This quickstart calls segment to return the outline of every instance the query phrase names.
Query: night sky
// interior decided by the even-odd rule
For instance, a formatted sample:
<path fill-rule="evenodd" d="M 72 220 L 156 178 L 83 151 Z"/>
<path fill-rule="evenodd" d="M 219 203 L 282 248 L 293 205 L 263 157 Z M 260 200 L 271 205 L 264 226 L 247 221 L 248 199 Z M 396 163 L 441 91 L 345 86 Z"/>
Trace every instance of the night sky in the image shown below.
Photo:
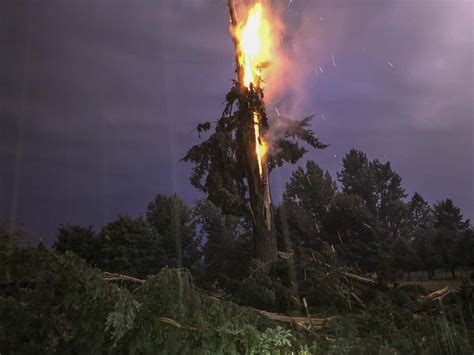
<path fill-rule="evenodd" d="M 191 204 L 200 196 L 189 183 L 190 165 L 179 161 L 190 146 L 200 141 L 194 127 L 200 122 L 217 120 L 222 112 L 225 95 L 230 88 L 233 75 L 234 48 L 228 30 L 228 14 L 225 0 L 1 0 L 0 9 L 0 223 L 12 220 L 23 225 L 31 240 L 53 241 L 59 224 L 74 223 L 98 228 L 122 213 L 138 216 L 144 213 L 147 204 L 158 193 L 177 193 Z M 313 127 L 322 142 L 332 144 L 326 151 L 312 151 L 306 155 L 333 174 L 341 168 L 341 158 L 353 147 L 363 150 L 369 157 L 391 162 L 408 194 L 418 191 L 430 202 L 451 197 L 467 218 L 474 219 L 473 34 L 473 0 L 283 0 L 274 2 L 288 28 L 282 42 L 287 50 L 288 66 L 280 80 L 286 83 L 277 96 L 268 103 L 267 110 L 273 117 L 275 105 L 282 114 L 296 118 L 315 113 Z M 275 171 L 271 176 L 274 199 L 278 201 L 293 166 Z"/>

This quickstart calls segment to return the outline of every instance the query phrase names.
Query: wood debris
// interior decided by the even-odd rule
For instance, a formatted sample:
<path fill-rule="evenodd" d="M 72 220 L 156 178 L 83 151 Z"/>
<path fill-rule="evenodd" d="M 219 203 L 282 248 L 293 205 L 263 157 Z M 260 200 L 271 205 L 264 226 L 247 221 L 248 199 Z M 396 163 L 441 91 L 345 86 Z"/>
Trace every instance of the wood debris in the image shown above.
<path fill-rule="evenodd" d="M 354 274 L 348 272 L 344 272 L 344 275 L 349 278 L 356 281 L 366 284 L 371 285 L 377 285 L 377 282 L 371 279 Z"/>
<path fill-rule="evenodd" d="M 324 327 L 329 320 L 329 318 L 318 318 L 298 317 L 288 316 L 270 312 L 262 310 L 255 309 L 256 312 L 264 317 L 273 321 L 288 323 L 291 323 L 304 328 L 308 330 L 310 325 L 312 329 L 320 329 Z"/>
<path fill-rule="evenodd" d="M 140 279 L 130 276 L 116 273 L 104 272 L 103 274 L 104 280 L 109 281 L 125 281 L 135 283 L 142 284 L 146 281 L 141 279 Z"/>
<path fill-rule="evenodd" d="M 431 293 L 426 296 L 420 296 L 419 301 L 423 302 L 430 301 L 434 301 L 436 300 L 441 301 L 443 298 L 452 293 L 456 293 L 459 291 L 448 286 L 445 286 L 445 287 L 435 291 Z"/>

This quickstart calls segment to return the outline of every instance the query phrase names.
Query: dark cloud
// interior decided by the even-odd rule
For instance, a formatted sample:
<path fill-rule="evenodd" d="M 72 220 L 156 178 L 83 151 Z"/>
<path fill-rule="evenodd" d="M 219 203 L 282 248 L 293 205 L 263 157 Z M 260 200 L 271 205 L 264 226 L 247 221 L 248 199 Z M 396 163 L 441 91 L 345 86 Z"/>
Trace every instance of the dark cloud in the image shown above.
<path fill-rule="evenodd" d="M 156 192 L 177 192 L 191 202 L 198 196 L 188 181 L 190 166 L 178 161 L 198 138 L 192 130 L 199 122 L 216 119 L 221 113 L 223 100 L 233 78 L 233 46 L 227 31 L 228 23 L 226 2 L 222 0 L 137 1 L 125 0 L 40 1 L 6 0 L 0 4 L 0 155 L 0 219 L 22 221 L 33 237 L 39 235 L 51 242 L 59 223 L 103 224 L 119 213 L 141 214 Z M 468 217 L 474 218 L 473 163 L 473 73 L 472 2 L 459 0 L 408 1 L 352 0 L 320 1 L 304 0 L 284 1 L 275 2 L 288 29 L 283 40 L 289 62 L 284 77 L 285 89 L 269 103 L 269 113 L 276 104 L 282 113 L 294 116 L 316 113 L 314 127 L 322 141 L 332 144 L 326 151 L 307 155 L 332 172 L 339 170 L 342 156 L 351 146 L 363 149 L 372 157 L 390 160 L 400 173 L 409 192 L 419 191 L 431 201 L 452 196 Z M 273 178 L 274 196 L 279 197 L 291 168 L 275 171 Z"/>

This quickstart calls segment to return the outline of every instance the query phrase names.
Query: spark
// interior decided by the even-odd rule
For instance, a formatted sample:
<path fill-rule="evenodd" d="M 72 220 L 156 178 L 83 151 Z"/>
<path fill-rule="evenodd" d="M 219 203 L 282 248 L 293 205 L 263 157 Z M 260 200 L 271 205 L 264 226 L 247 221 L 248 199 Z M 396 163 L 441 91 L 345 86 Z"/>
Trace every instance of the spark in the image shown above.
<path fill-rule="evenodd" d="M 394 68 L 394 65 L 389 61 L 387 62 L 390 67 L 393 68 Z"/>
<path fill-rule="evenodd" d="M 292 4 L 293 0 L 289 0 L 287 7 L 288 9 L 291 4 Z"/>
<path fill-rule="evenodd" d="M 335 68 L 336 66 L 335 58 L 333 54 L 331 54 L 333 65 Z"/>
<path fill-rule="evenodd" d="M 320 16 L 319 18 L 321 22 L 322 20 L 324 23 L 324 17 Z"/>
<path fill-rule="evenodd" d="M 321 114 L 323 120 L 326 120 L 324 113 Z"/>
<path fill-rule="evenodd" d="M 274 107 L 276 112 L 278 116 L 281 116 L 279 111 L 277 107 L 276 106 Z"/>
<path fill-rule="evenodd" d="M 324 72 L 321 66 L 319 66 L 319 69 L 322 74 Z"/>

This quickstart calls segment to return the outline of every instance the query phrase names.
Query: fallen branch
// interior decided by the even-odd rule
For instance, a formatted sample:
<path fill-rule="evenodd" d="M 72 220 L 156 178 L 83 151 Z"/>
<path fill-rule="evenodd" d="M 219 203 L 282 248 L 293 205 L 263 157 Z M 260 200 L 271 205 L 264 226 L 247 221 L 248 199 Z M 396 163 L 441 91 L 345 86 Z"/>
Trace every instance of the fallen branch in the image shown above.
<path fill-rule="evenodd" d="M 321 329 L 327 322 L 330 318 L 320 318 L 298 317 L 288 316 L 257 309 L 252 309 L 258 314 L 270 320 L 285 323 L 291 323 L 302 327 L 306 329 L 312 328 L 313 329 Z M 121 274 L 105 272 L 103 274 L 105 281 L 126 281 L 142 284 L 146 281 L 129 276 Z M 195 331 L 199 329 L 192 326 L 184 325 L 170 318 L 161 317 L 160 321 L 174 327 L 189 330 Z M 221 300 L 215 297 L 208 296 L 217 301 Z"/>
<path fill-rule="evenodd" d="M 311 326 L 315 329 L 320 329 L 326 324 L 329 319 L 327 318 L 312 318 L 308 319 L 307 317 L 296 317 L 283 315 L 262 310 L 255 309 L 256 312 L 261 315 L 270 320 L 279 322 L 290 323 L 301 326 Z"/>
<path fill-rule="evenodd" d="M 456 293 L 459 292 L 455 289 L 445 286 L 445 287 L 431 293 L 426 296 L 420 296 L 419 301 L 423 302 L 428 301 L 432 301 L 436 300 L 440 301 L 446 296 L 452 293 Z"/>
<path fill-rule="evenodd" d="M 365 308 L 365 304 L 354 292 L 350 292 L 350 294 L 359 304 L 361 306 L 364 308 Z"/>
<path fill-rule="evenodd" d="M 161 317 L 159 318 L 160 322 L 161 322 L 174 327 L 185 330 L 193 331 L 197 331 L 199 329 L 196 327 L 183 324 L 182 324 L 173 319 L 165 317 Z"/>
<path fill-rule="evenodd" d="M 121 274 L 116 273 L 104 272 L 103 275 L 104 276 L 104 280 L 109 281 L 124 281 L 142 284 L 146 281 L 144 280 L 133 277 Z"/>
<path fill-rule="evenodd" d="M 373 286 L 377 285 L 377 282 L 371 279 L 367 278 L 361 276 L 346 272 L 344 272 L 344 274 L 345 276 L 357 281 L 367 284 L 373 285 Z"/>

